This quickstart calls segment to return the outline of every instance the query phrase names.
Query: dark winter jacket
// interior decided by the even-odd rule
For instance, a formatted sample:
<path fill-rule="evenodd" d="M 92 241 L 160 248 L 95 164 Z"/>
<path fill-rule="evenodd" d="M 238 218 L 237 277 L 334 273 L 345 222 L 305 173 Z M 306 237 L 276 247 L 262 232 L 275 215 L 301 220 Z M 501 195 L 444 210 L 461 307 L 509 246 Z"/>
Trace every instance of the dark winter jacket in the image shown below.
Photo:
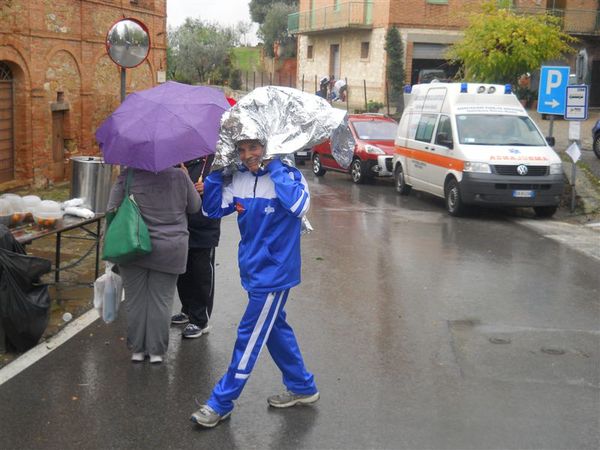
<path fill-rule="evenodd" d="M 210 219 L 206 217 L 200 212 L 188 215 L 189 245 L 190 248 L 212 248 L 218 246 L 220 235 L 220 219 Z M 190 161 L 185 164 L 188 170 L 192 182 L 196 183 L 201 175 L 205 179 L 210 170 L 214 155 L 210 155 L 207 157 L 201 158 Z"/>

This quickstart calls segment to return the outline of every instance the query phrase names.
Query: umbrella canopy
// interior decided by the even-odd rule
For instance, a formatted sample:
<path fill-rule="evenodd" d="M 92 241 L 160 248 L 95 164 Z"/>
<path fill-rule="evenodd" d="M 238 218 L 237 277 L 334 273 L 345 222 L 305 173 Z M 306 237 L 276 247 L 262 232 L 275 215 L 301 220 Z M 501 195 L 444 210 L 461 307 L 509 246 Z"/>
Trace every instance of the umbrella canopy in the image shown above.
<path fill-rule="evenodd" d="M 352 160 L 354 141 L 348 128 L 346 111 L 334 108 L 326 101 L 318 96 L 287 87 L 266 86 L 254 90 L 242 98 L 228 112 L 223 115 L 215 159 L 213 165 L 214 169 L 240 164 L 236 143 L 248 139 L 257 139 L 265 145 L 265 156 L 286 155 L 309 148 L 331 137 L 333 156 L 342 167 L 348 167 Z"/>
<path fill-rule="evenodd" d="M 101 125 L 95 133 L 106 163 L 118 164 L 154 172 L 158 172 L 176 164 L 214 153 L 218 137 L 221 115 L 231 107 L 222 91 L 213 88 L 187 85 L 175 82 L 167 82 L 156 87 L 130 94 L 125 100 Z"/>

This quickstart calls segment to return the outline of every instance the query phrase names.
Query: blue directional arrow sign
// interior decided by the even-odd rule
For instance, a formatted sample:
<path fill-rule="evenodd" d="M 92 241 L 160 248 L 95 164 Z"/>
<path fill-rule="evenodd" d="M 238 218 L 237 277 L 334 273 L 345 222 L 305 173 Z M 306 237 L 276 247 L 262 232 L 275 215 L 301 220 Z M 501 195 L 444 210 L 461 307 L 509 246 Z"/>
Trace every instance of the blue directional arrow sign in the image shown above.
<path fill-rule="evenodd" d="M 538 112 L 544 114 L 564 115 L 565 111 L 566 95 L 566 90 L 569 79 L 570 68 L 561 66 L 541 66 L 540 81 L 538 93 Z"/>

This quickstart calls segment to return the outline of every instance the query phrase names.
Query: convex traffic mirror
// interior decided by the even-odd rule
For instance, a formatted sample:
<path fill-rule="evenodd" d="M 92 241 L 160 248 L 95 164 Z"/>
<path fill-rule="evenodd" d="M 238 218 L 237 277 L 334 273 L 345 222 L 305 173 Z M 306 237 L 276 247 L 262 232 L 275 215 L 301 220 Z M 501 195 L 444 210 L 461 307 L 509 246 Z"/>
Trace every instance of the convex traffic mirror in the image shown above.
<path fill-rule="evenodd" d="M 106 43 L 107 52 L 109 56 L 115 63 L 123 68 L 132 68 L 137 66 L 143 62 L 147 57 L 150 49 L 150 42 L 148 30 L 144 24 L 136 19 L 126 18 L 115 23 L 111 28 L 107 34 Z"/>

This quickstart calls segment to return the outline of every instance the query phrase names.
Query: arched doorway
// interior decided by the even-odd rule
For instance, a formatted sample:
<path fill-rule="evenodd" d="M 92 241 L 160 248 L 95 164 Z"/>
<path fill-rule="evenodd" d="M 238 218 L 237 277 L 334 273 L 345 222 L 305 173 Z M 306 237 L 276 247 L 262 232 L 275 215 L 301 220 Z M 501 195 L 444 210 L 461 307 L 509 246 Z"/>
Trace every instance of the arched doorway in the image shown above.
<path fill-rule="evenodd" d="M 0 183 L 13 180 L 14 178 L 14 90 L 13 75 L 9 66 L 0 60 Z"/>

